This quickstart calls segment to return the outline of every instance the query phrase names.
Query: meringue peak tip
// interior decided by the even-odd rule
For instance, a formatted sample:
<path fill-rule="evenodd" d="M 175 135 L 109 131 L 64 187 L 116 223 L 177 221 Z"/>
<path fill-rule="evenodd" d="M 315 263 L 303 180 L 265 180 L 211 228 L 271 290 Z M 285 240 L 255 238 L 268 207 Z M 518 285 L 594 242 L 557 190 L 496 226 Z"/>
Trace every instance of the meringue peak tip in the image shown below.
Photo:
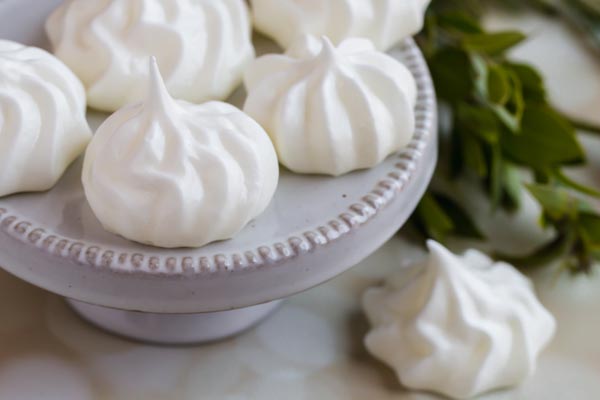
<path fill-rule="evenodd" d="M 335 46 L 333 44 L 329 37 L 325 35 L 321 35 L 320 37 L 320 41 L 321 41 L 323 45 L 327 45 L 332 48 Z"/>
<path fill-rule="evenodd" d="M 167 89 L 159 67 L 158 62 L 155 56 L 151 56 L 149 59 L 149 84 L 148 88 L 147 103 L 154 104 L 164 107 L 172 102 L 172 98 Z"/>
<path fill-rule="evenodd" d="M 426 244 L 429 251 L 429 260 L 428 264 L 430 268 L 433 268 L 437 270 L 444 270 L 449 268 L 449 264 L 446 262 L 442 262 L 442 260 L 448 260 L 457 259 L 457 255 L 453 253 L 442 244 L 434 240 L 429 239 Z"/>
<path fill-rule="evenodd" d="M 330 39 L 326 36 L 321 36 L 320 40 L 322 46 L 321 51 L 321 55 L 327 58 L 328 59 L 335 59 L 336 57 L 336 48 L 335 46 Z"/>
<path fill-rule="evenodd" d="M 448 250 L 445 246 L 438 242 L 432 239 L 428 239 L 426 242 L 427 249 L 428 249 L 430 253 L 436 253 L 441 251 L 445 251 L 447 252 Z"/>
<path fill-rule="evenodd" d="M 149 70 L 150 75 L 153 79 L 160 75 L 160 70 L 158 64 L 157 58 L 154 56 L 150 56 L 148 60 Z"/>

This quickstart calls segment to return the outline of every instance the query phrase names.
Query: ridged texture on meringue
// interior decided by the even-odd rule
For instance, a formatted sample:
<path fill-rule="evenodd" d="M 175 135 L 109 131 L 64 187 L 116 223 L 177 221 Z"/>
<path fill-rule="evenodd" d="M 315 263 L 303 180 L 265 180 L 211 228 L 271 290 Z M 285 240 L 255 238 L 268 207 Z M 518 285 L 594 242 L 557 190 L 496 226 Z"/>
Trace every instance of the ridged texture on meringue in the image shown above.
<path fill-rule="evenodd" d="M 170 93 L 176 98 L 198 103 L 209 100 L 224 99 L 241 83 L 244 68 L 254 57 L 249 13 L 244 0 L 67 0 L 51 15 L 46 24 L 46 28 L 55 53 L 61 59 L 77 74 L 86 86 L 89 105 L 100 110 L 113 111 L 123 106 L 143 99 L 147 77 L 147 56 L 156 57 Z"/>
<path fill-rule="evenodd" d="M 555 320 L 536 298 L 531 282 L 510 265 L 502 262 L 495 263 L 482 253 L 471 249 L 461 257 L 456 256 L 437 243 L 431 241 L 428 245 L 431 255 L 425 263 L 406 270 L 390 278 L 384 287 L 368 289 L 363 298 L 364 308 L 373 328 L 365 338 L 367 349 L 375 356 L 394 368 L 402 383 L 409 388 L 433 391 L 455 398 L 468 398 L 487 391 L 517 385 L 534 372 L 538 354 L 550 342 L 555 330 Z"/>
<path fill-rule="evenodd" d="M 394 58 L 375 50 L 370 41 L 363 39 L 347 39 L 336 49 L 325 37 L 320 40 L 306 35 L 283 55 L 266 55 L 256 60 L 245 73 L 245 82 L 248 92 L 244 110 L 261 124 L 272 138 L 282 164 L 295 172 L 340 175 L 353 170 L 373 167 L 408 144 L 414 133 L 414 108 L 417 93 L 415 80 L 408 69 Z"/>
<path fill-rule="evenodd" d="M 318 0 L 308 1 L 286 0 L 251 0 L 255 28 L 276 41 L 284 48 L 288 48 L 301 34 L 326 35 L 337 45 L 346 38 L 357 37 L 370 39 L 379 50 L 387 50 L 401 40 L 418 32 L 423 26 L 424 14 L 430 0 Z"/>
<path fill-rule="evenodd" d="M 198 247 L 213 241 L 231 238 L 251 220 L 264 211 L 275 192 L 279 173 L 275 151 L 266 133 L 255 121 L 233 106 L 220 102 L 210 102 L 200 105 L 172 99 L 167 92 L 155 62 L 152 68 L 151 86 L 148 97 L 144 103 L 123 108 L 108 118 L 96 133 L 86 153 L 83 171 L 83 182 L 86 196 L 94 213 L 107 230 L 138 242 L 163 247 Z"/>
<path fill-rule="evenodd" d="M 86 102 L 84 89 L 80 81 L 63 63 L 47 52 L 38 48 L 28 47 L 8 40 L 0 40 L 0 196 L 21 192 L 49 190 L 62 175 L 69 164 L 83 152 L 91 137 L 91 131 L 85 119 Z"/>

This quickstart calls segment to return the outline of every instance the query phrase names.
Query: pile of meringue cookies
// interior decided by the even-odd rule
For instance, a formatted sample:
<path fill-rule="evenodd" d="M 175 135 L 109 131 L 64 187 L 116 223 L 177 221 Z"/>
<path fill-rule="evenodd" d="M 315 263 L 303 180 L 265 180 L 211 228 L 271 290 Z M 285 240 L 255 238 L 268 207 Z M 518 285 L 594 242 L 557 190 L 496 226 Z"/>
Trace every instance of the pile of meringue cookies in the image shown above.
<path fill-rule="evenodd" d="M 250 5 L 243 0 L 66 0 L 47 18 L 46 29 L 54 54 L 5 40 L 0 41 L 0 168 L 0 196 L 50 189 L 74 160 L 85 152 L 82 180 L 87 201 L 104 229 L 136 242 L 165 248 L 198 247 L 215 241 L 230 239 L 268 207 L 279 181 L 279 162 L 294 173 L 336 175 L 373 167 L 406 146 L 413 136 L 417 90 L 415 80 L 407 68 L 384 51 L 421 29 L 428 0 L 379 1 L 330 1 L 254 0 Z M 285 54 L 268 54 L 256 59 L 252 38 L 253 27 L 285 48 Z M 111 114 L 93 135 L 86 121 L 86 106 Z M 243 82 L 248 94 L 242 111 L 223 101 Z"/>
<path fill-rule="evenodd" d="M 250 6 L 242 0 L 66 0 L 47 20 L 46 28 L 54 53 L 0 39 L 0 196 L 51 189 L 74 160 L 84 153 L 82 180 L 88 203 L 105 229 L 136 242 L 169 248 L 198 246 L 232 237 L 267 208 L 279 182 L 279 162 L 294 173 L 338 175 L 375 166 L 407 145 L 412 138 L 417 90 L 414 78 L 405 66 L 384 52 L 421 28 L 428 0 L 252 0 Z M 533 372 L 537 355 L 554 334 L 554 318 L 537 302 L 530 282 L 507 264 L 497 263 L 474 251 L 460 259 L 432 241 L 429 261 L 390 279 L 384 287 L 369 289 L 363 303 L 373 328 L 365 340 L 368 350 L 395 369 L 404 386 L 464 398 L 497 388 L 516 384 Z M 251 26 L 276 41 L 286 52 L 255 58 Z M 112 113 L 92 136 L 86 117 L 86 107 Z M 223 101 L 243 82 L 248 94 L 242 111 Z"/>

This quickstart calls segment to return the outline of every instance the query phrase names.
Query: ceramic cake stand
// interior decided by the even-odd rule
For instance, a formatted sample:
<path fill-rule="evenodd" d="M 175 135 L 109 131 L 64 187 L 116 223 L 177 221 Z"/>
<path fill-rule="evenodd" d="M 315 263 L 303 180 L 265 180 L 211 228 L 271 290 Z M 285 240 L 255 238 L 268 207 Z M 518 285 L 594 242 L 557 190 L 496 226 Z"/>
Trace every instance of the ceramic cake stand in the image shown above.
<path fill-rule="evenodd" d="M 269 208 L 232 240 L 215 243 L 199 249 L 166 250 L 136 244 L 104 231 L 87 204 L 80 181 L 81 160 L 72 165 L 58 185 L 48 192 L 10 196 L 0 199 L 0 265 L 7 271 L 28 282 L 65 297 L 76 312 L 91 323 L 117 334 L 150 342 L 181 344 L 213 340 L 235 334 L 255 324 L 276 308 L 281 299 L 327 281 L 356 264 L 379 247 L 401 227 L 415 208 L 430 181 L 436 161 L 437 149 L 435 96 L 425 62 L 412 40 L 407 40 L 390 53 L 407 65 L 417 80 L 419 91 L 416 109 L 416 134 L 408 148 L 374 168 L 337 178 L 298 175 L 283 171 L 277 192 Z M 0 38 L 16 40 L 26 44 L 48 47 L 42 28 L 46 16 L 61 1 L 0 0 Z M 104 116 L 90 114 L 90 123 L 95 128 Z M 244 96 L 238 92 L 237 103 Z"/>

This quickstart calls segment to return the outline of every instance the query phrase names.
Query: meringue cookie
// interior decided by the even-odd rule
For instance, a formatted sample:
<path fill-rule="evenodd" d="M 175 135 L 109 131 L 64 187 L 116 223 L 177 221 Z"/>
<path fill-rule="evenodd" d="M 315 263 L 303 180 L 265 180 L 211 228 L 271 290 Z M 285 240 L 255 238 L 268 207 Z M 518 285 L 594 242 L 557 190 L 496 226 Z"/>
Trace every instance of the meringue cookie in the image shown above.
<path fill-rule="evenodd" d="M 137 242 L 163 247 L 198 247 L 213 241 L 231 238 L 251 220 L 264 211 L 275 192 L 279 174 L 275 151 L 266 133 L 255 121 L 233 106 L 220 102 L 210 102 L 200 105 L 175 100 L 167 93 L 155 60 L 151 64 L 151 78 L 148 96 L 144 103 L 128 106 L 113 114 L 100 126 L 86 152 L 82 178 L 86 196 L 93 211 L 106 230 Z"/>
<path fill-rule="evenodd" d="M 408 144 L 413 136 L 415 120 L 414 113 L 417 90 L 414 78 L 405 66 L 393 58 L 376 50 L 367 39 L 348 39 L 335 48 L 327 38 L 317 39 L 311 36 L 304 36 L 283 55 L 270 54 L 259 58 L 246 70 L 244 80 L 248 94 L 243 110 L 259 122 L 271 137 L 277 150 L 280 162 L 294 172 L 327 174 L 336 176 L 355 170 L 373 167 Z"/>
<path fill-rule="evenodd" d="M 383 287 L 368 289 L 363 298 L 363 306 L 373 328 L 364 339 L 367 349 L 377 358 L 394 368 L 401 382 L 409 388 L 438 392 L 453 398 L 468 398 L 484 392 L 518 384 L 533 373 L 539 353 L 550 341 L 555 331 L 555 319 L 536 299 L 531 282 L 510 265 L 503 262 L 495 262 L 480 252 L 471 249 L 459 258 L 436 242 L 430 241 L 428 245 L 431 255 L 427 261 L 405 270 L 390 278 Z"/>
<path fill-rule="evenodd" d="M 91 107 L 106 111 L 114 111 L 127 104 L 141 101 L 145 93 L 148 56 L 156 56 L 170 93 L 176 98 L 198 103 L 209 100 L 224 99 L 241 83 L 243 70 L 254 57 L 249 12 L 244 0 L 67 0 L 47 19 L 46 28 L 55 53 L 61 59 L 80 77 L 87 89 L 88 102 Z"/>
<path fill-rule="evenodd" d="M 24 46 L 8 40 L 0 40 L 0 196 L 23 192 L 48 190 L 57 182 L 67 168 L 84 150 L 91 138 L 91 132 L 85 117 L 86 105 L 84 88 L 75 75 L 59 60 L 42 49 Z"/>
<path fill-rule="evenodd" d="M 288 48 L 301 34 L 310 34 L 318 36 L 328 36 L 335 45 L 350 37 L 358 37 L 370 39 L 379 50 L 387 50 L 399 41 L 420 31 L 423 25 L 425 12 L 430 0 L 332 0 L 310 1 L 284 0 L 251 0 L 255 28 L 279 43 L 284 48 Z"/>

